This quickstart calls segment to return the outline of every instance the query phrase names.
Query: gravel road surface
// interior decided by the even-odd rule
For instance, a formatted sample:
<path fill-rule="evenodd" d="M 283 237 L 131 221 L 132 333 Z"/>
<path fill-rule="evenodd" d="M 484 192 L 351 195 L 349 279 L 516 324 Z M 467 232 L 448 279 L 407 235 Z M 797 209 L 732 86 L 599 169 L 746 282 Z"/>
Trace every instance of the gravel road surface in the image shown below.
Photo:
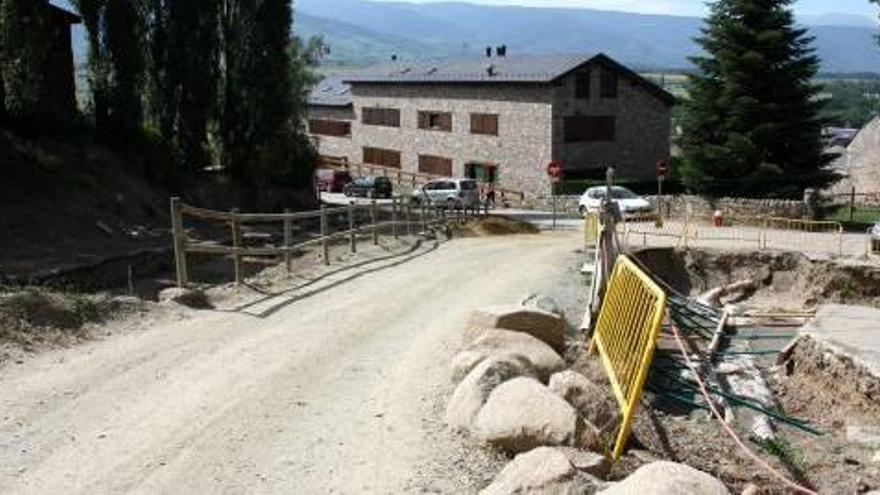
<path fill-rule="evenodd" d="M 537 236 L 467 239 L 426 246 L 404 260 L 389 260 L 384 267 L 366 266 L 362 277 L 340 274 L 323 279 L 304 296 L 295 292 L 275 297 L 237 311 L 204 311 L 188 317 L 68 349 L 46 353 L 0 371 L 0 493 L 392 493 L 415 492 L 467 493 L 476 491 L 494 475 L 501 461 L 496 455 L 442 427 L 442 408 L 451 389 L 449 363 L 460 342 L 462 327 L 471 309 L 486 304 L 515 302 L 529 293 L 576 291 L 579 234 L 547 233 Z"/>

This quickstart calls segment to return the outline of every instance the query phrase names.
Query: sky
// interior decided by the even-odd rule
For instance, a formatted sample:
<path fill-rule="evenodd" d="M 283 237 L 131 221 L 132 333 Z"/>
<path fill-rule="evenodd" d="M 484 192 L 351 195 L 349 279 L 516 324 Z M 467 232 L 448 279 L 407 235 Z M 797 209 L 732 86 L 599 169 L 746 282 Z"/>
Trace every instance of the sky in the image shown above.
<path fill-rule="evenodd" d="M 634 12 L 680 15 L 703 15 L 706 11 L 705 2 L 701 0 L 466 0 L 466 2 L 499 5 L 519 5 L 540 7 L 544 6 L 592 8 L 610 10 L 620 10 Z M 816 15 L 830 13 L 843 13 L 857 15 L 877 16 L 878 7 L 867 0 L 795 0 L 794 5 L 796 12 L 802 15 Z M 438 0 L 405 0 L 413 2 L 422 3 Z"/>

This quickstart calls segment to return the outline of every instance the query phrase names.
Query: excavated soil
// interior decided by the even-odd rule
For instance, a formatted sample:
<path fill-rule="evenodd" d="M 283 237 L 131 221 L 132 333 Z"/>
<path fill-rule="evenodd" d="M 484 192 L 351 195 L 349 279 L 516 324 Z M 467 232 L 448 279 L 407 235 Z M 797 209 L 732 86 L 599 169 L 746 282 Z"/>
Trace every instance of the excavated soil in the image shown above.
<path fill-rule="evenodd" d="M 820 437 L 777 422 L 777 442 L 759 445 L 750 439 L 744 427 L 736 429 L 750 448 L 792 480 L 821 493 L 861 493 L 880 488 L 880 448 L 861 445 L 847 438 L 847 425 L 880 426 L 880 391 L 875 381 L 846 359 L 830 354 L 808 340 L 799 346 L 784 366 L 772 367 L 769 359 L 760 361 L 764 376 L 776 397 L 778 412 L 805 421 L 823 433 Z M 637 254 L 638 258 L 665 283 L 685 295 L 696 296 L 714 288 L 748 280 L 754 281 L 755 288 L 729 297 L 721 301 L 762 310 L 801 310 L 815 308 L 827 302 L 880 307 L 880 266 L 853 260 L 811 259 L 798 253 L 705 251 L 697 250 L 647 249 Z M 790 493 L 789 489 L 758 467 L 704 410 L 672 408 L 664 401 L 655 403 L 650 393 L 645 398 L 634 422 L 628 453 L 614 467 L 612 478 L 621 480 L 642 464 L 659 458 L 682 462 L 717 476 L 735 493 L 753 484 L 762 493 Z M 608 382 L 598 358 L 583 356 L 576 364 L 576 369 L 597 382 Z"/>

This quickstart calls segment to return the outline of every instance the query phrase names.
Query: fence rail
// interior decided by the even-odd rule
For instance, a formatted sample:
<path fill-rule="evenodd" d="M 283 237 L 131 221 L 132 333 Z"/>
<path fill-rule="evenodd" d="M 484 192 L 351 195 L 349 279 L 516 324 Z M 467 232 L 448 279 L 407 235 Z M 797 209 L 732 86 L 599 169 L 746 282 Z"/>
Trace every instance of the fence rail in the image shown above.
<path fill-rule="evenodd" d="M 843 256 L 843 239 L 844 229 L 841 223 L 832 221 L 818 221 L 773 217 L 725 217 L 721 219 L 710 217 L 686 217 L 682 220 L 658 222 L 645 219 L 628 220 L 618 224 L 618 233 L 624 246 L 629 247 L 641 242 L 646 247 L 649 239 L 656 241 L 662 240 L 673 247 L 687 247 L 697 244 L 748 248 L 794 250 L 801 251 L 810 250 L 834 253 Z"/>
<path fill-rule="evenodd" d="M 321 259 L 326 266 L 330 264 L 329 250 L 331 242 L 347 239 L 350 253 L 357 252 L 359 237 L 368 234 L 373 245 L 379 244 L 380 233 L 389 231 L 395 240 L 404 234 L 408 236 L 451 220 L 465 221 L 471 216 L 480 214 L 479 210 L 463 209 L 448 211 L 444 208 L 422 204 L 414 205 L 396 196 L 390 205 L 390 210 L 380 207 L 375 200 L 365 204 L 352 203 L 341 207 L 322 207 L 316 210 L 302 212 L 266 213 L 242 213 L 236 210 L 226 212 L 206 209 L 185 204 L 178 198 L 172 198 L 170 204 L 177 282 L 180 288 L 190 283 L 188 254 L 214 255 L 232 258 L 236 284 L 242 284 L 246 257 L 282 257 L 287 271 L 291 272 L 291 259 L 293 254 L 306 247 L 321 246 Z M 246 246 L 243 225 L 280 224 L 283 235 L 282 246 Z M 186 227 L 187 219 L 194 221 L 227 224 L 229 245 L 217 240 L 199 240 L 190 236 Z M 293 233 L 294 221 L 318 220 L 319 226 L 318 232 L 303 232 L 306 238 L 295 241 Z M 344 228 L 331 233 L 331 216 L 344 216 Z M 390 215 L 390 219 L 381 221 L 380 214 Z M 369 217 L 358 226 L 358 217 Z"/>

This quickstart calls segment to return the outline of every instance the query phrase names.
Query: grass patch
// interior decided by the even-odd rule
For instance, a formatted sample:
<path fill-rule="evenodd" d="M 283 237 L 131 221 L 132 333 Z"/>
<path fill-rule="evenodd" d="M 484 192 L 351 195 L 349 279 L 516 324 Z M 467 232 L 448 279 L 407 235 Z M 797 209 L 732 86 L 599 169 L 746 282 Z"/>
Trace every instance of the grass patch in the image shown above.
<path fill-rule="evenodd" d="M 826 211 L 823 217 L 824 220 L 835 221 L 840 222 L 847 231 L 863 233 L 877 222 L 880 221 L 880 207 L 875 207 L 857 206 L 851 213 L 849 205 L 842 205 L 833 207 Z"/>

